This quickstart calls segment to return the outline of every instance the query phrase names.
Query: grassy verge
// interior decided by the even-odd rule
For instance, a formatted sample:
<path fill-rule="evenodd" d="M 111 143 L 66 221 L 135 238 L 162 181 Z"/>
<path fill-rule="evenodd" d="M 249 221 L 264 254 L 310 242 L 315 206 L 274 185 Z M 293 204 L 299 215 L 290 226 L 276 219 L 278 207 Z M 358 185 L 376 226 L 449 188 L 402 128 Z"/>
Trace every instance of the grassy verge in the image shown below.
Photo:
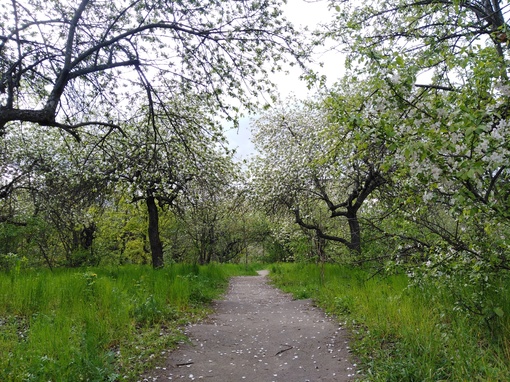
<path fill-rule="evenodd" d="M 231 275 L 256 274 L 253 270 L 244 266 L 224 265 L 197 266 L 193 265 L 174 265 L 155 271 L 148 267 L 133 266 L 129 267 L 71 270 L 58 270 L 53 273 L 43 270 L 14 271 L 8 274 L 0 273 L 0 381 L 102 381 L 133 380 L 145 369 L 149 367 L 169 349 L 185 339 L 179 330 L 180 326 L 197 320 L 209 313 L 208 303 L 223 292 Z"/>
<path fill-rule="evenodd" d="M 360 379 L 370 381 L 510 381 L 510 309 L 508 296 L 502 296 L 499 305 L 503 307 L 504 315 L 494 318 L 489 327 L 480 320 L 456 308 L 452 297 L 447 293 L 433 289 L 408 287 L 408 281 L 405 275 L 383 277 L 374 275 L 362 270 L 330 265 L 324 267 L 324 278 L 322 282 L 320 267 L 313 265 L 284 264 L 273 266 L 271 277 L 277 286 L 299 298 L 313 298 L 326 311 L 339 317 L 350 325 L 353 335 L 352 349 L 359 360 Z"/>

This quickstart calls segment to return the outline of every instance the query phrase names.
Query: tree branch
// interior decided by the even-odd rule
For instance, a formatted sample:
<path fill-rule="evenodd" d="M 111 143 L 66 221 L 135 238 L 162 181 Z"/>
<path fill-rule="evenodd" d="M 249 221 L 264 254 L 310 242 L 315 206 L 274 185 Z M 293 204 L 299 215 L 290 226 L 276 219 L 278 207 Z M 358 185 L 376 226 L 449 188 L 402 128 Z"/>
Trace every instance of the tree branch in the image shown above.
<path fill-rule="evenodd" d="M 415 87 L 428 89 L 432 89 L 457 92 L 460 91 L 451 87 L 445 86 L 436 85 L 428 84 L 414 84 Z"/>
<path fill-rule="evenodd" d="M 315 225 L 309 224 L 303 221 L 302 217 L 300 215 L 299 208 L 295 208 L 293 211 L 295 215 L 295 222 L 300 226 L 307 229 L 312 230 L 316 232 L 318 237 L 328 240 L 342 243 L 351 249 L 351 243 L 347 240 L 343 238 L 326 234 L 322 230 L 322 229 Z"/>
<path fill-rule="evenodd" d="M 102 64 L 70 72 L 68 76 L 69 80 L 88 74 L 111 69 L 118 67 L 131 66 L 136 66 L 140 65 L 140 61 L 138 59 L 134 59 L 121 62 Z"/>

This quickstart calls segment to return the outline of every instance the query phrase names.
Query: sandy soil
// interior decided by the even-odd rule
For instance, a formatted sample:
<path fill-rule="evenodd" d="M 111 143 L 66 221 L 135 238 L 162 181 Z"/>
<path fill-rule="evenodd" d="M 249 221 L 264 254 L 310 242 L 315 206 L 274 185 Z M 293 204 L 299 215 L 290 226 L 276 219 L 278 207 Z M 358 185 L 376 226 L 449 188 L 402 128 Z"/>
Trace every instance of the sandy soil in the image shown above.
<path fill-rule="evenodd" d="M 355 379 L 355 367 L 350 361 L 347 333 L 338 323 L 328 317 L 308 300 L 296 300 L 267 284 L 267 271 L 260 271 L 258 276 L 238 277 L 232 278 L 228 293 L 223 300 L 215 302 L 215 314 L 206 322 L 189 327 L 187 331 L 192 343 L 182 345 L 179 349 L 171 353 L 164 363 L 140 380 L 144 381 L 200 381 L 225 382 L 238 381 L 261 382 L 350 381 Z"/>

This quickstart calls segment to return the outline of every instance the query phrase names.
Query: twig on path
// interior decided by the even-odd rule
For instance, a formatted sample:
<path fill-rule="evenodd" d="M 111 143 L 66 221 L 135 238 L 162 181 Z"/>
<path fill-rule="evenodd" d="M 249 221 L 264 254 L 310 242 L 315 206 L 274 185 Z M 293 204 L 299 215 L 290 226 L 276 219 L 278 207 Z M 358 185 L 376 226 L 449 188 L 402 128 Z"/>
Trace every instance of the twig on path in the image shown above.
<path fill-rule="evenodd" d="M 275 356 L 277 356 L 281 354 L 286 351 L 293 349 L 293 346 L 291 346 L 289 347 L 281 350 L 276 353 Z"/>
<path fill-rule="evenodd" d="M 176 367 L 187 366 L 194 364 L 194 362 L 187 362 L 185 363 L 180 363 L 176 364 Z"/>

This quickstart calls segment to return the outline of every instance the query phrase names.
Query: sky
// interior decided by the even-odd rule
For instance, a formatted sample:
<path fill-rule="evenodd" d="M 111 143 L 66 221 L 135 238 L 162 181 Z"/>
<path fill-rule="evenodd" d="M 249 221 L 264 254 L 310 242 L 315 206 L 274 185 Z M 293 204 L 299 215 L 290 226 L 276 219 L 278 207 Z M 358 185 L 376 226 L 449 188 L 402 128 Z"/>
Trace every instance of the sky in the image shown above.
<path fill-rule="evenodd" d="M 294 0 L 289 0 L 284 9 L 284 13 L 287 19 L 294 23 L 297 28 L 301 26 L 308 26 L 311 30 L 320 23 L 326 22 L 330 19 L 332 11 L 328 10 L 328 1 Z M 237 150 L 236 158 L 239 160 L 247 159 L 256 152 L 250 140 L 251 136 L 250 125 L 250 117 L 244 117 L 239 122 L 239 128 L 227 130 L 226 134 L 230 147 Z M 274 77 L 274 81 L 277 85 L 280 95 L 280 99 L 284 99 L 292 94 L 298 98 L 306 98 L 310 93 L 305 82 L 298 79 L 302 73 L 298 68 L 288 68 L 289 74 L 280 73 Z M 318 62 L 323 62 L 324 66 L 320 67 L 319 65 L 313 66 L 319 73 L 324 74 L 328 77 L 328 83 L 333 83 L 335 79 L 340 77 L 342 70 L 342 59 L 338 52 L 321 52 L 314 59 Z"/>

